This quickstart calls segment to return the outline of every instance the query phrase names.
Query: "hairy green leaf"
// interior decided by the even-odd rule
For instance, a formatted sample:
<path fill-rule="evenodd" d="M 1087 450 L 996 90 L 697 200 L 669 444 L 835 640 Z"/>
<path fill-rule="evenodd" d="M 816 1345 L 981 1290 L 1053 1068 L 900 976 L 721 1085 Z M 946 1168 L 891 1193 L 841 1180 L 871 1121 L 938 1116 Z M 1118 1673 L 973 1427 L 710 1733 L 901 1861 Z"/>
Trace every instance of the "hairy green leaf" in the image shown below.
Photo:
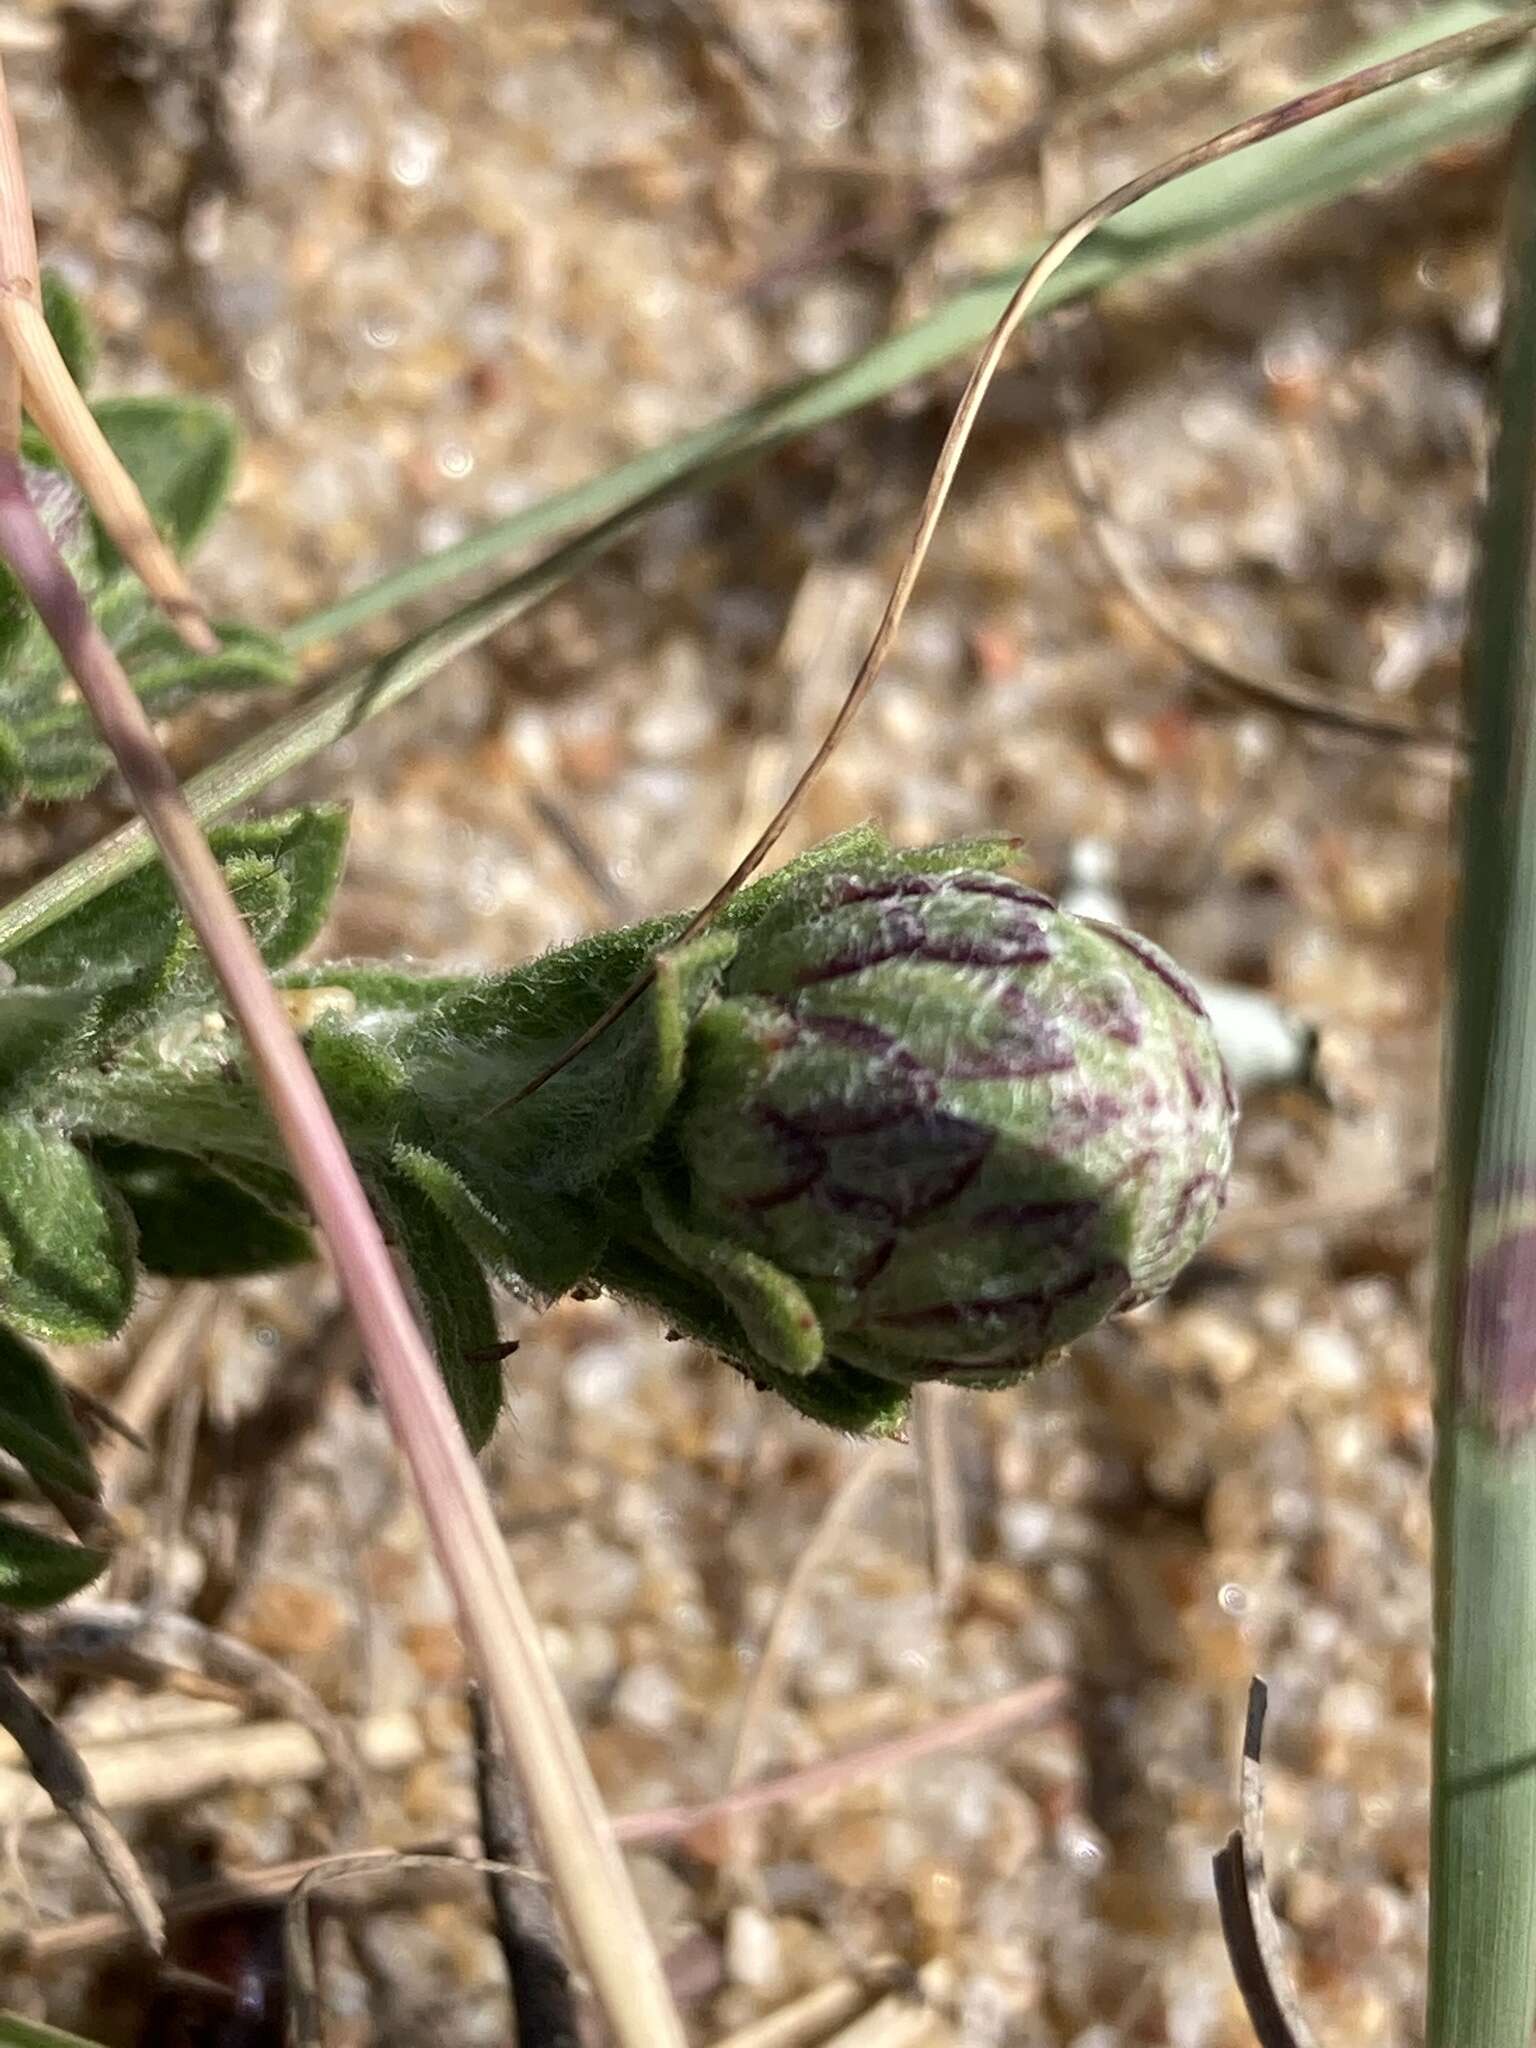
<path fill-rule="evenodd" d="M 278 1269 L 306 1261 L 314 1255 L 309 1232 L 287 1216 L 277 1214 L 246 1187 L 190 1157 L 145 1146 L 107 1142 L 95 1146 L 96 1163 L 126 1200 L 137 1227 L 139 1263 L 149 1272 L 180 1279 L 226 1278 Z"/>
<path fill-rule="evenodd" d="M 480 1449 L 493 1433 L 502 1406 L 503 1384 L 496 1318 L 481 1267 L 463 1239 L 448 1224 L 440 1208 L 411 1181 L 384 1174 L 375 1181 L 373 1192 L 389 1233 L 406 1263 L 430 1330 L 440 1370 L 471 1448 Z"/>
<path fill-rule="evenodd" d="M 0 1606 L 29 1610 L 50 1606 L 72 1596 L 101 1574 L 110 1560 L 105 1550 L 48 1537 L 8 1517 L 0 1516 Z"/>
<path fill-rule="evenodd" d="M 73 381 L 82 392 L 87 391 L 93 376 L 99 351 L 94 328 L 77 295 L 56 270 L 44 268 L 41 277 L 41 301 L 45 320 Z"/>
<path fill-rule="evenodd" d="M 0 1320 L 30 1335 L 61 1343 L 98 1341 L 116 1333 L 129 1313 L 134 1293 L 134 1232 L 127 1206 L 94 1165 L 67 1137 L 20 1117 L 0 1118 Z"/>
<path fill-rule="evenodd" d="M 132 876 L 8 956 L 19 983 L 38 988 L 66 989 L 91 993 L 153 988 L 156 1000 L 183 992 L 193 971 L 185 922 L 164 871 L 157 867 Z M 282 966 L 310 943 L 325 918 L 340 875 L 348 826 L 345 808 L 327 804 L 212 831 L 209 842 L 226 868 L 260 860 L 283 878 L 287 905 L 262 938 L 268 966 Z"/>
<path fill-rule="evenodd" d="M 196 696 L 286 685 L 294 679 L 293 661 L 278 642 L 246 627 L 219 626 L 219 650 L 209 656 L 190 653 L 157 615 L 146 592 L 105 535 L 73 481 L 31 427 L 24 438 L 28 487 L 45 526 L 67 560 L 104 635 L 155 716 L 168 716 Z M 0 802 L 69 800 L 95 788 L 111 765 L 52 641 L 8 570 L 0 569 Z M 221 412 L 199 401 L 153 397 L 108 400 L 94 414 L 143 492 L 152 515 L 178 552 L 191 546 L 214 517 L 228 484 L 235 449 L 233 427 Z M 84 338 L 70 323 L 69 301 L 59 297 L 57 311 L 72 347 Z"/>
<path fill-rule="evenodd" d="M 598 1203 L 548 1191 L 530 1195 L 498 1163 L 482 1154 L 471 1129 L 445 1142 L 440 1154 L 401 1143 L 390 1157 L 394 1174 L 418 1187 L 493 1275 L 514 1290 L 550 1302 L 593 1273 L 607 1234 Z"/>
<path fill-rule="evenodd" d="M 124 396 L 101 401 L 92 408 L 99 426 L 140 490 L 152 518 L 179 555 L 190 552 L 215 518 L 232 480 L 239 441 L 230 414 L 206 402 L 178 396 Z M 104 533 L 98 531 L 99 556 L 105 572 L 122 567 L 121 558 Z"/>
<path fill-rule="evenodd" d="M 40 1486 L 59 1487 L 93 1498 L 99 1497 L 99 1486 L 86 1445 L 53 1368 L 39 1351 L 7 1330 L 0 1328 L 0 1446 L 10 1453 Z"/>
<path fill-rule="evenodd" d="M 94 1004 L 89 994 L 68 990 L 0 985 L 0 1106 L 10 1106 L 25 1097 L 43 1072 L 51 1071 L 87 1034 Z"/>
<path fill-rule="evenodd" d="M 910 1390 L 841 1364 L 821 1368 L 804 1375 L 780 1371 L 754 1353 L 748 1337 L 721 1297 L 710 1292 L 694 1277 L 647 1253 L 633 1238 L 615 1237 L 604 1255 L 601 1268 L 603 1285 L 682 1327 L 716 1351 L 759 1388 L 779 1394 L 801 1412 L 827 1426 L 856 1435 L 893 1435 L 903 1428 L 910 1405 Z"/>

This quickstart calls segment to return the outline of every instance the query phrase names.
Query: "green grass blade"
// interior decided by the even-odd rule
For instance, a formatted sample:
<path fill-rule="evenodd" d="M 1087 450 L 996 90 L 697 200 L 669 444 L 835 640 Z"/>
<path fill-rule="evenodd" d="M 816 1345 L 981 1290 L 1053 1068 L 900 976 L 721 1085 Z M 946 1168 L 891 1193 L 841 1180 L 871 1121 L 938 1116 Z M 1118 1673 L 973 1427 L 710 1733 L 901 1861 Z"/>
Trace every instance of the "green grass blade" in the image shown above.
<path fill-rule="evenodd" d="M 1526 116 L 1518 138 L 1497 441 L 1470 672 L 1476 743 L 1461 815 L 1462 876 L 1444 1114 L 1439 1293 L 1437 1308 L 1436 1653 L 1428 2048 L 1529 2048 L 1536 2011 L 1536 1317 L 1536 117 Z"/>
<path fill-rule="evenodd" d="M 1408 166 L 1429 152 L 1512 119 L 1532 87 L 1536 57 L 1524 46 L 1458 74 L 1450 86 L 1405 85 L 1190 174 L 1130 208 L 1068 261 L 1042 294 L 1034 318 L 1074 299 L 1108 288 L 1144 268 L 1336 198 L 1365 182 Z M 438 553 L 423 558 L 291 626 L 282 638 L 293 652 L 340 635 L 388 611 L 436 592 L 460 577 L 495 566 L 511 552 L 618 511 L 652 494 L 693 488 L 700 470 L 745 463 L 802 433 L 852 412 L 977 347 L 991 330 L 1020 279 L 1045 246 L 1044 239 L 1027 249 L 1009 270 L 962 291 L 925 318 L 831 370 L 775 391 L 740 412 L 549 497 Z M 1497 17 L 1508 10 L 1472 0 L 1457 0 L 1421 12 L 1407 28 L 1356 47 L 1329 70 L 1331 78 Z"/>

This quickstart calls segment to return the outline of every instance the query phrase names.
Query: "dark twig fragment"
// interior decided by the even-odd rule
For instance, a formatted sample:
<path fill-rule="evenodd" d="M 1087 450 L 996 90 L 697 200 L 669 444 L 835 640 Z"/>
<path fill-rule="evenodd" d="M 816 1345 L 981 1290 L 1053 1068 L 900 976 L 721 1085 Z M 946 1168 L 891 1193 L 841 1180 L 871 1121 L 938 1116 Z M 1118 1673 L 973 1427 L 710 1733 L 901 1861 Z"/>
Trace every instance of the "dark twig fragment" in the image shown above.
<path fill-rule="evenodd" d="M 15 1739 L 34 1777 L 62 1815 L 74 1823 L 146 1949 L 158 1956 L 165 1947 L 165 1930 L 162 1912 L 130 1849 L 98 1801 L 89 1774 L 60 1726 L 36 1704 L 9 1670 L 0 1665 L 0 1725 Z"/>
<path fill-rule="evenodd" d="M 1280 1931 L 1267 1888 L 1263 1858 L 1263 1794 L 1261 1744 L 1267 1705 L 1267 1686 L 1256 1676 L 1250 1686 L 1241 1771 L 1241 1826 L 1212 1861 L 1223 1934 L 1234 1974 L 1261 2048 L 1317 2048 L 1316 2038 L 1300 2009 L 1283 1956 Z"/>
<path fill-rule="evenodd" d="M 538 2048 L 579 2048 L 580 2035 L 572 1983 L 547 1888 L 523 1873 L 534 1861 L 527 1816 L 478 1685 L 468 1690 L 483 1852 L 489 1863 L 487 1881 L 498 1939 L 504 1955 L 519 2041 Z"/>

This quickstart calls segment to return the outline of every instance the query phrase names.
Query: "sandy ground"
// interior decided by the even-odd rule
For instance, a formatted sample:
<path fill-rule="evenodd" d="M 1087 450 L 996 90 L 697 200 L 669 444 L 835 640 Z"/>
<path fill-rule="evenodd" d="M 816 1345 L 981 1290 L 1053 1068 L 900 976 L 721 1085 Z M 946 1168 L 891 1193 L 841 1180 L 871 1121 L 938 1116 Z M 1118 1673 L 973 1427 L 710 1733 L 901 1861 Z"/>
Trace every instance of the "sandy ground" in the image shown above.
<path fill-rule="evenodd" d="M 637 1852 L 634 1875 L 703 2043 L 880 1954 L 928 1969 L 932 2039 L 981 2048 L 1237 2048 L 1249 2039 L 1217 1935 L 1208 1857 L 1232 1823 L 1237 1741 L 1249 1672 L 1271 1681 L 1271 1864 L 1302 1992 L 1321 2037 L 1367 2047 L 1416 2041 L 1425 1931 L 1429 1543 L 1426 1212 L 1447 875 L 1444 766 L 1236 707 L 1163 643 L 1096 547 L 1085 480 L 1143 572 L 1249 660 L 1313 677 L 1347 703 L 1443 731 L 1453 718 L 1496 305 L 1500 154 L 1468 152 L 1074 314 L 1025 340 L 998 386 L 887 679 L 797 825 L 793 846 L 870 815 L 905 842 L 994 826 L 1024 835 L 1047 886 L 1087 835 L 1110 844 L 1134 920 L 1196 970 L 1263 989 L 1316 1025 L 1328 1098 L 1284 1088 L 1248 1102 L 1228 1232 L 1166 1303 L 1102 1334 L 1020 1392 L 954 1404 L 961 1576 L 936 1600 L 911 1452 L 893 1452 L 845 1498 L 860 1456 L 605 1300 L 506 1315 L 521 1342 L 488 1471 L 517 1559 L 613 1811 L 706 1797 L 724 1786 L 767 1624 L 830 1509 L 739 1766 L 755 1773 L 833 1757 L 1057 1674 L 1071 1691 L 1050 1721 L 790 1803 L 751 1831 Z M 855 349 L 1013 252 L 1113 177 L 1301 76 L 1325 48 L 1255 3 L 1213 19 L 1192 0 L 888 0 L 629 0 L 254 0 L 234 12 L 249 89 L 227 122 L 244 182 L 224 198 L 195 81 L 199 8 L 93 9 L 95 39 L 15 0 L 0 15 L 44 245 L 103 327 L 103 387 L 216 393 L 248 435 L 236 499 L 197 570 L 216 607 L 277 627 L 404 561 Z M 353 855 L 325 949 L 468 965 L 508 962 L 612 919 L 696 901 L 744 846 L 827 717 L 868 633 L 961 377 L 958 367 L 659 515 L 629 546 L 285 789 L 353 803 Z M 126 1469 L 124 1598 L 163 1598 L 279 1657 L 342 1716 L 410 1715 L 416 1754 L 372 1779 L 374 1840 L 460 1836 L 473 1825 L 456 1635 L 412 1505 L 323 1278 L 313 1273 L 192 1301 L 153 1289 L 127 1343 L 76 1365 L 108 1397 L 159 1333 L 184 1361 L 147 1470 Z M 499 1959 L 478 1897 L 402 1885 L 338 1909 L 324 1952 L 330 2042 L 504 2040 Z M 318 1852 L 333 1841 L 333 1809 L 298 1777 L 127 1813 L 128 1828 L 160 1882 Z M 41 1824 L 21 1841 L 3 1905 L 16 1926 L 98 1910 L 100 1886 L 67 1833 Z M 5 1997 L 132 2041 L 135 2011 L 78 1958 Z M 27 813 L 0 831 L 8 889 L 100 830 L 111 796 L 64 816 Z M 187 759 L 244 729 L 230 712 L 179 736 Z M 968 177 L 974 158 L 1024 129 L 1005 176 Z M 112 1686 L 76 1698 L 76 1720 L 130 1711 Z"/>

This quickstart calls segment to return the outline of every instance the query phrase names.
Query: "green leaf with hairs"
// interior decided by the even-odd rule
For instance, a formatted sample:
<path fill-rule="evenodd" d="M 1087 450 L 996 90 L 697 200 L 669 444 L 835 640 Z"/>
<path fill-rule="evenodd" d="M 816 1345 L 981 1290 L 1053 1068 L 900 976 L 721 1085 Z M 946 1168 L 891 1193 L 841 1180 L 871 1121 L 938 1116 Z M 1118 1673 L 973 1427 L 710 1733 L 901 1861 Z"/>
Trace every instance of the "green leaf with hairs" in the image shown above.
<path fill-rule="evenodd" d="M 159 616 L 144 588 L 126 567 L 71 477 L 64 473 L 35 429 L 28 428 L 23 443 L 28 488 L 42 520 L 79 584 L 97 624 L 153 715 L 165 718 L 200 696 L 288 685 L 296 674 L 291 657 L 278 642 L 245 626 L 217 626 L 218 650 L 206 656 L 188 651 Z M 95 788 L 112 765 L 55 647 L 8 570 L 0 568 L 0 802 L 71 800 Z M 109 400 L 94 409 L 98 423 L 136 481 L 159 528 L 178 552 L 191 548 L 215 515 L 229 483 L 235 448 L 234 427 L 216 407 L 182 398 L 134 397 Z M 74 302 L 58 297 L 60 331 L 78 357 L 83 334 L 67 309 Z"/>
<path fill-rule="evenodd" d="M 503 1374 L 498 1348 L 499 1332 L 486 1281 L 472 1250 L 448 1223 L 440 1207 L 411 1181 L 386 1174 L 375 1180 L 373 1193 L 389 1234 L 404 1259 L 428 1323 L 439 1368 L 466 1437 L 473 1449 L 481 1449 L 494 1431 L 503 1402 Z"/>
<path fill-rule="evenodd" d="M 46 1358 L 35 1347 L 0 1327 L 0 1446 L 12 1455 L 39 1485 L 64 1489 L 92 1498 L 99 1497 L 99 1486 L 88 1451 L 60 1382 Z"/>
<path fill-rule="evenodd" d="M 57 270 L 44 268 L 41 277 L 41 299 L 45 320 L 73 381 L 81 392 L 87 391 L 93 376 L 99 352 L 95 330 L 78 296 Z"/>
<path fill-rule="evenodd" d="M 135 1281 L 133 1224 L 126 1204 L 86 1155 L 64 1135 L 21 1117 L 0 1118 L 0 1322 L 45 1341 L 72 1343 L 100 1341 L 117 1333 L 132 1306 Z"/>
<path fill-rule="evenodd" d="M 232 417 L 220 407 L 184 396 L 122 396 L 99 402 L 92 409 L 98 425 L 137 486 L 157 527 L 179 555 L 191 552 L 218 513 L 233 477 L 239 441 Z M 121 556 L 98 528 L 99 559 L 105 572 L 121 568 Z"/>
<path fill-rule="evenodd" d="M 593 1273 L 607 1235 L 598 1204 L 549 1191 L 531 1195 L 500 1168 L 480 1155 L 470 1133 L 452 1147 L 451 1159 L 408 1144 L 397 1145 L 390 1162 L 395 1175 L 416 1187 L 494 1276 L 514 1290 L 550 1302 Z"/>
<path fill-rule="evenodd" d="M 15 948 L 7 957 L 20 985 L 100 994 L 131 989 L 145 991 L 144 1004 L 189 992 L 193 976 L 206 972 L 192 963 L 192 939 L 163 868 L 155 867 L 132 875 L 38 937 Z M 342 869 L 348 818 L 343 806 L 321 805 L 211 831 L 210 843 L 226 870 L 254 890 L 255 862 L 282 878 L 284 901 L 280 912 L 269 915 L 259 936 L 268 966 L 281 967 L 312 941 L 327 914 Z M 274 911 L 269 895 L 262 908 Z"/>
<path fill-rule="evenodd" d="M 29 1610 L 51 1606 L 74 1595 L 99 1576 L 110 1560 L 108 1551 L 49 1537 L 8 1517 L 0 1516 L 0 1607 Z"/>
<path fill-rule="evenodd" d="M 94 1148 L 96 1162 L 125 1200 L 136 1222 L 139 1263 L 149 1272 L 176 1279 L 230 1278 L 284 1268 L 312 1259 L 315 1251 L 308 1231 L 287 1216 L 276 1214 L 249 1189 L 192 1157 L 147 1146 L 107 1142 Z"/>

